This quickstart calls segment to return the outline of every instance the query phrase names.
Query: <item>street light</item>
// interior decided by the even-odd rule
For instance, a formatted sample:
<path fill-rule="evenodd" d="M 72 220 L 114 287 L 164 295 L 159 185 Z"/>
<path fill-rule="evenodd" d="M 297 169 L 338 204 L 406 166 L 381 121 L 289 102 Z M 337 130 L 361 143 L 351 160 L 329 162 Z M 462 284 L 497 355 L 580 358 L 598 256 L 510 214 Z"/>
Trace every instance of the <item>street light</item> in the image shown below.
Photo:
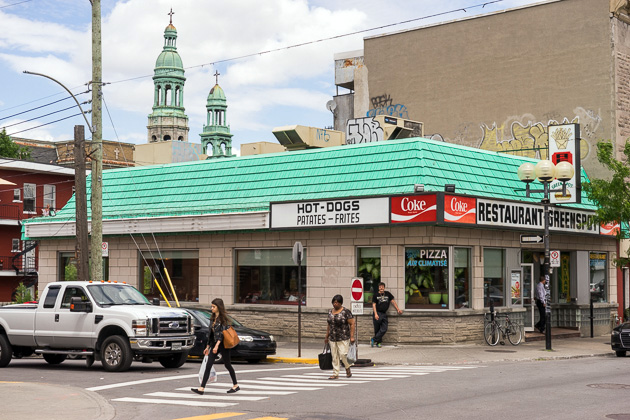
<path fill-rule="evenodd" d="M 566 183 L 573 178 L 574 172 L 574 167 L 568 162 L 559 162 L 556 166 L 550 160 L 541 160 L 535 166 L 528 162 L 521 165 L 518 170 L 517 174 L 520 180 L 526 183 L 526 196 L 530 198 L 530 193 L 543 193 L 543 198 L 541 201 L 544 207 L 544 242 L 545 252 L 543 265 L 545 274 L 547 279 L 545 288 L 546 294 L 545 329 L 546 350 L 552 350 L 551 341 L 551 309 L 550 278 L 551 270 L 550 266 L 549 233 L 549 217 L 550 193 L 561 192 L 564 197 L 567 193 L 566 188 Z M 530 189 L 530 183 L 537 178 L 543 185 L 543 190 L 534 190 Z M 550 189 L 549 184 L 555 179 L 562 181 L 562 189 Z"/>

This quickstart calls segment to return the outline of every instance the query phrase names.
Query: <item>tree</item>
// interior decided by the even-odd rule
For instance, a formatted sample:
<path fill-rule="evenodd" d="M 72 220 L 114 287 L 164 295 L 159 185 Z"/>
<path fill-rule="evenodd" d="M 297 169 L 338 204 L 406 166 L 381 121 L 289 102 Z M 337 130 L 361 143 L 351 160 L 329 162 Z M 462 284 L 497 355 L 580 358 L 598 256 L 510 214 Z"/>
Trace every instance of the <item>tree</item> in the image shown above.
<path fill-rule="evenodd" d="M 630 219 L 630 168 L 628 164 L 630 160 L 630 144 L 628 140 L 624 147 L 625 162 L 617 160 L 614 156 L 614 145 L 609 141 L 600 141 L 597 145 L 597 155 L 598 161 L 611 171 L 612 176 L 608 179 L 593 179 L 588 183 L 584 184 L 583 188 L 590 200 L 594 202 L 598 207 L 596 211 L 596 222 L 603 223 L 619 222 L 622 228 L 617 236 L 620 239 L 627 237 L 627 224 Z M 620 256 L 617 264 L 624 265 L 630 264 L 630 258 Z"/>
<path fill-rule="evenodd" d="M 18 145 L 12 141 L 10 137 L 6 134 L 6 130 L 4 128 L 0 134 L 0 157 L 16 159 L 23 160 L 30 160 L 30 151 L 27 147 L 23 147 Z"/>

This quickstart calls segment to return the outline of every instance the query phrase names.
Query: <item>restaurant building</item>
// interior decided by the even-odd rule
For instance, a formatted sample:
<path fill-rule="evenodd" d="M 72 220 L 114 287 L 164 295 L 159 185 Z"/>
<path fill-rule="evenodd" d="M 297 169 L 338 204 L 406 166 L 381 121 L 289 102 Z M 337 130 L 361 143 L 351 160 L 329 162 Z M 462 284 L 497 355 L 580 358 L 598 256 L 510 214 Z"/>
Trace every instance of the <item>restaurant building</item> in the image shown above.
<path fill-rule="evenodd" d="M 302 303 L 302 337 L 323 338 L 332 297 L 341 293 L 350 307 L 350 281 L 357 276 L 364 278 L 365 313 L 358 316 L 359 341 L 368 341 L 372 330 L 370 298 L 380 280 L 385 282 L 405 313 L 390 317 L 390 329 L 385 338 L 390 343 L 446 343 L 483 341 L 484 315 L 491 303 L 532 331 L 536 316 L 532 290 L 541 273 L 544 251 L 541 238 L 544 225 L 542 196 L 527 197 L 516 172 L 521 163 L 536 160 L 420 138 L 335 147 L 114 170 L 103 172 L 103 236 L 109 250 L 105 258 L 109 280 L 130 282 L 149 298 L 162 297 L 156 282 L 172 304 L 175 290 L 179 303 L 209 307 L 212 299 L 221 297 L 235 316 L 244 323 L 288 338 L 297 336 L 297 304 Z M 550 205 L 550 246 L 554 268 L 551 277 L 552 325 L 590 334 L 589 303 L 593 295 L 595 334 L 610 332 L 617 306 L 614 229 L 591 223 L 596 207 L 583 195 L 581 204 Z M 52 218 L 31 220 L 23 226 L 23 240 L 39 240 L 40 258 L 39 288 L 52 281 L 65 280 L 66 266 L 73 264 L 75 203 L 73 199 Z M 304 257 L 299 269 L 291 257 L 296 241 L 304 246 Z"/>

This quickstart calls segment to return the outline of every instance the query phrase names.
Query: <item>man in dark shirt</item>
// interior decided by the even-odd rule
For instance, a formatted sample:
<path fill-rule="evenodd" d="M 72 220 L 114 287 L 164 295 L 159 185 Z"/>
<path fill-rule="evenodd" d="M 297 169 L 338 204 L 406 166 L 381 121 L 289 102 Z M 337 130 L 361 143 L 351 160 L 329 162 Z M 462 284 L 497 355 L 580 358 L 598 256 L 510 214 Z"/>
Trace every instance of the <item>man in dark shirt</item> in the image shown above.
<path fill-rule="evenodd" d="M 387 331 L 388 327 L 387 310 L 389 309 L 390 303 L 393 304 L 399 315 L 404 311 L 399 308 L 393 296 L 390 292 L 385 290 L 385 283 L 381 282 L 378 287 L 378 293 L 374 294 L 372 303 L 373 309 L 373 316 L 374 336 L 371 340 L 371 345 L 372 347 L 376 346 L 381 347 L 383 337 Z"/>

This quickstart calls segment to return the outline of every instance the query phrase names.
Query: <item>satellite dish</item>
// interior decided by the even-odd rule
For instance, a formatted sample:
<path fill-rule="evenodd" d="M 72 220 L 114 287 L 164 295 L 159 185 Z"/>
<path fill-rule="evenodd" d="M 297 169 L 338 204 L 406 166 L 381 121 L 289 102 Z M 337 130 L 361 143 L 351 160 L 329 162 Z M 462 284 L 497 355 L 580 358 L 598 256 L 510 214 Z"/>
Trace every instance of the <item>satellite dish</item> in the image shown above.
<path fill-rule="evenodd" d="M 335 101 L 334 100 L 330 100 L 326 103 L 326 107 L 330 112 L 334 113 L 335 110 L 337 106 Z"/>

